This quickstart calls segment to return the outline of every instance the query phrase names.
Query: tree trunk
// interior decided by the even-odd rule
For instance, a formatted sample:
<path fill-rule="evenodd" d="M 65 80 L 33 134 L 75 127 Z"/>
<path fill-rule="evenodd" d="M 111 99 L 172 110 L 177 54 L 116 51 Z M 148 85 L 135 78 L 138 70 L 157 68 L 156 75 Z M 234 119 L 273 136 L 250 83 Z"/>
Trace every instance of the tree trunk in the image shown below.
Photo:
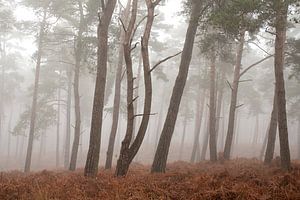
<path fill-rule="evenodd" d="M 80 100 L 80 94 L 79 90 L 80 80 L 80 69 L 82 56 L 83 42 L 82 40 L 85 22 L 84 21 L 84 16 L 82 2 L 78 0 L 79 11 L 80 15 L 80 19 L 79 28 L 76 40 L 75 55 L 75 62 L 74 83 L 74 92 L 75 114 L 75 120 L 74 137 L 71 155 L 70 165 L 69 170 L 74 171 L 76 168 L 78 153 L 79 143 L 81 131 L 81 121 Z"/>
<path fill-rule="evenodd" d="M 95 89 L 93 106 L 91 126 L 89 148 L 84 172 L 85 176 L 95 177 L 98 172 L 98 167 L 99 161 L 101 140 L 102 124 L 104 100 L 106 81 L 107 70 L 108 50 L 108 30 L 111 20 L 114 9 L 116 5 L 116 0 L 107 1 L 106 5 L 107 6 L 103 5 L 104 9 L 100 17 L 97 36 L 98 36 L 98 46 L 97 73 Z"/>
<path fill-rule="evenodd" d="M 221 69 L 222 71 L 221 78 L 219 82 L 221 82 L 221 85 L 218 91 L 217 92 L 217 103 L 216 112 L 217 110 L 216 119 L 216 141 L 218 141 L 220 129 L 221 109 L 222 111 L 223 105 L 222 107 L 223 102 L 224 88 L 225 74 L 225 70 Z"/>
<path fill-rule="evenodd" d="M 264 154 L 266 150 L 268 139 L 268 135 L 270 127 L 270 123 L 269 125 L 266 132 L 263 142 L 262 148 L 259 156 L 259 160 L 263 160 Z"/>
<path fill-rule="evenodd" d="M 214 54 L 211 59 L 210 76 L 210 99 L 209 108 L 210 112 L 209 123 L 209 137 L 210 157 L 210 161 L 217 161 L 217 155 L 216 136 L 216 100 L 215 96 L 216 92 L 216 68 L 215 63 L 216 59 Z"/>
<path fill-rule="evenodd" d="M 184 143 L 186 135 L 186 131 L 188 119 L 187 112 L 184 117 L 183 126 L 183 130 L 181 142 L 179 154 L 179 160 L 183 159 L 182 158 Z"/>
<path fill-rule="evenodd" d="M 43 17 L 43 21 L 41 22 L 39 34 L 38 43 L 38 47 L 37 58 L 35 74 L 35 80 L 34 87 L 32 104 L 31 111 L 30 125 L 29 132 L 28 142 L 26 158 L 24 172 L 29 172 L 31 167 L 31 160 L 33 147 L 34 135 L 35 131 L 36 115 L 37 106 L 38 94 L 39 84 L 40 72 L 42 53 L 43 43 L 45 27 L 46 25 L 46 9 L 44 9 Z"/>
<path fill-rule="evenodd" d="M 228 127 L 224 151 L 224 158 L 228 160 L 230 159 L 230 156 L 233 139 L 234 130 L 235 118 L 235 113 L 237 105 L 237 101 L 238 91 L 239 82 L 241 66 L 244 45 L 245 39 L 245 31 L 244 29 L 241 33 L 240 40 L 237 52 L 235 68 L 234 73 L 234 78 L 231 90 L 231 99 L 229 115 Z"/>
<path fill-rule="evenodd" d="M 204 161 L 206 157 L 207 147 L 208 149 L 209 133 L 209 112 L 207 112 L 206 128 L 204 130 L 205 135 L 204 135 L 202 147 L 200 157 L 200 161 Z"/>
<path fill-rule="evenodd" d="M 259 133 L 258 134 L 259 130 L 259 115 L 257 114 L 255 118 L 255 127 L 253 137 L 252 146 L 255 147 L 255 145 L 256 145 L 258 141 L 258 137 Z"/>
<path fill-rule="evenodd" d="M 194 141 L 192 151 L 191 159 L 191 163 L 194 163 L 196 160 L 196 153 L 199 148 L 199 143 L 200 133 L 202 122 L 204 108 L 205 100 L 206 90 L 204 89 L 201 97 L 200 87 L 201 89 L 201 84 L 199 83 L 198 93 L 197 97 L 196 114 L 195 122 L 194 137 Z"/>
<path fill-rule="evenodd" d="M 152 166 L 151 172 L 165 172 L 168 154 L 172 136 L 173 134 L 175 125 L 182 96 L 186 82 L 188 74 L 189 67 L 192 56 L 194 42 L 200 16 L 201 15 L 202 1 L 194 0 L 193 5 L 191 16 L 186 36 L 184 47 L 181 57 L 181 61 L 178 74 L 173 90 L 167 115 L 162 132 L 156 152 Z"/>
<path fill-rule="evenodd" d="M 150 67 L 149 52 L 148 45 L 150 37 L 152 27 L 154 19 L 154 12 L 156 5 L 161 1 L 159 0 L 153 2 L 150 0 L 146 0 L 147 8 L 147 20 L 145 30 L 142 39 L 142 55 L 143 59 L 144 79 L 145 92 L 144 103 L 144 109 L 141 123 L 136 137 L 134 141 L 129 148 L 130 142 L 126 140 L 133 136 L 126 138 L 126 135 L 122 145 L 120 153 L 120 156 L 117 163 L 116 173 L 114 174 L 117 176 L 124 176 L 127 172 L 130 164 L 137 153 L 142 143 L 148 126 L 149 120 L 151 114 L 152 92 L 152 84 Z M 134 11 L 132 15 L 134 17 Z M 132 101 L 131 105 L 134 102 Z"/>
<path fill-rule="evenodd" d="M 287 21 L 288 3 L 285 1 L 280 1 L 281 6 L 276 11 L 276 19 L 275 26 L 276 30 L 275 51 L 275 76 L 277 93 L 278 115 L 279 140 L 280 144 L 280 150 L 281 166 L 283 170 L 290 170 L 291 167 L 290 154 L 288 135 L 287 119 L 286 108 L 285 90 L 284 75 L 284 62 L 286 34 Z"/>
<path fill-rule="evenodd" d="M 56 134 L 57 132 L 56 139 L 56 168 L 60 167 L 59 166 L 59 156 L 60 150 L 59 152 L 60 138 L 59 140 L 60 136 L 60 117 L 61 101 L 61 90 L 60 85 L 59 86 L 58 91 L 58 100 L 57 117 L 57 125 L 56 129 L 57 127 Z M 59 84 L 62 82 L 61 81 L 61 77 L 60 77 L 59 78 Z M 61 70 L 59 75 L 60 76 L 62 76 L 61 75 Z"/>
<path fill-rule="evenodd" d="M 65 143 L 64 168 L 67 169 L 69 168 L 70 162 L 70 146 L 71 128 L 71 111 L 72 87 L 72 71 L 70 68 L 67 73 L 68 79 L 67 97 L 67 101 L 66 120 L 66 134 Z"/>
<path fill-rule="evenodd" d="M 275 146 L 276 136 L 278 120 L 278 111 L 277 96 L 276 92 L 277 94 L 276 88 L 274 94 L 273 107 L 270 122 L 268 133 L 268 139 L 266 151 L 264 161 L 265 164 L 271 164 L 271 162 L 273 158 Z"/>
<path fill-rule="evenodd" d="M 106 160 L 105 167 L 105 169 L 111 169 L 112 165 L 113 156 L 115 141 L 117 131 L 118 127 L 119 115 L 120 107 L 121 89 L 122 69 L 123 69 L 124 53 L 123 45 L 124 39 L 124 34 L 123 27 L 120 27 L 121 31 L 120 37 L 119 40 L 120 42 L 118 56 L 118 60 L 116 76 L 115 81 L 115 90 L 113 108 L 113 118 L 111 130 L 110 134 Z M 123 17 L 124 22 L 126 25 L 128 20 L 130 10 L 131 0 L 129 0 L 127 3 L 126 9 L 125 9 Z"/>
<path fill-rule="evenodd" d="M 299 160 L 300 158 L 300 119 L 298 119 L 298 123 L 297 134 L 297 140 L 298 138 L 297 147 L 298 147 L 297 152 L 297 156 Z"/>

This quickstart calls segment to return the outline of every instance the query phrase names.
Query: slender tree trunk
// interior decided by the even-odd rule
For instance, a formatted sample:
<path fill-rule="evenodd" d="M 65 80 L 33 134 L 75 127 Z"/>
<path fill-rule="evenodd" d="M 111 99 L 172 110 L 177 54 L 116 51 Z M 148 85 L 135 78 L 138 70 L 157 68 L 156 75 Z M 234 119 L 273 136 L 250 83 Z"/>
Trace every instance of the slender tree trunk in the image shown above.
<path fill-rule="evenodd" d="M 291 166 L 290 155 L 289 143 L 288 134 L 287 120 L 286 107 L 284 73 L 284 62 L 286 34 L 287 20 L 288 5 L 287 1 L 279 1 L 280 6 L 277 5 L 278 7 L 276 11 L 276 19 L 275 26 L 276 30 L 275 51 L 275 76 L 277 93 L 278 115 L 279 140 L 280 144 L 280 151 L 281 165 L 282 169 L 286 170 L 290 170 Z"/>
<path fill-rule="evenodd" d="M 156 128 L 155 144 L 155 148 L 154 152 L 155 151 L 158 145 L 159 139 L 159 132 L 160 132 L 162 127 L 160 126 L 162 126 L 163 116 L 164 109 L 165 103 L 164 105 L 165 100 L 166 92 L 165 94 L 166 90 L 165 88 L 164 91 L 163 98 L 162 98 L 160 110 L 158 114 L 159 115 L 158 119 L 157 130 Z"/>
<path fill-rule="evenodd" d="M 111 169 L 112 165 L 113 156 L 115 141 L 117 131 L 118 127 L 119 114 L 120 108 L 121 88 L 122 70 L 123 69 L 124 53 L 123 45 L 124 39 L 124 34 L 123 27 L 120 27 L 121 31 L 121 34 L 119 39 L 120 41 L 118 56 L 118 62 L 116 75 L 115 82 L 115 92 L 114 96 L 113 113 L 113 118 L 111 130 L 110 134 L 106 160 L 105 167 L 105 169 Z M 130 10 L 131 0 L 129 0 L 127 3 L 126 9 L 125 9 L 123 17 L 124 23 L 127 24 Z"/>
<path fill-rule="evenodd" d="M 277 92 L 275 88 L 273 104 L 273 109 L 272 111 L 268 134 L 268 139 L 266 151 L 264 161 L 265 164 L 271 164 L 271 162 L 273 158 L 275 146 L 276 136 L 278 120 L 278 111 L 277 96 Z"/>
<path fill-rule="evenodd" d="M 179 160 L 183 159 L 182 158 L 184 143 L 186 135 L 186 131 L 188 119 L 187 112 L 184 117 L 183 126 L 183 130 L 181 142 L 179 154 Z"/>
<path fill-rule="evenodd" d="M 205 134 L 203 140 L 202 148 L 200 156 L 200 161 L 204 161 L 205 160 L 208 146 L 209 138 L 209 113 L 208 111 L 207 116 L 206 127 L 204 131 Z"/>
<path fill-rule="evenodd" d="M 258 134 L 259 130 L 259 115 L 256 115 L 255 120 L 255 127 L 253 137 L 252 145 L 255 146 L 256 145 L 258 141 L 258 137 L 259 133 Z"/>
<path fill-rule="evenodd" d="M 5 64 L 3 64 L 1 68 L 1 76 L 0 93 L 0 146 L 1 148 L 2 136 L 4 120 L 4 109 L 3 105 L 4 99 L 5 75 Z M 2 59 L 5 59 L 6 55 L 6 43 L 7 42 L 3 41 L 3 45 L 1 47 L 2 52 L 1 55 Z"/>
<path fill-rule="evenodd" d="M 225 105 L 223 105 L 222 108 L 222 127 L 221 132 L 220 147 L 221 151 L 223 152 L 225 139 Z"/>
<path fill-rule="evenodd" d="M 44 9 L 43 20 L 41 23 L 40 28 L 38 42 L 38 47 L 37 58 L 35 74 L 35 80 L 34 87 L 32 104 L 31 109 L 31 113 L 30 124 L 28 142 L 26 158 L 24 170 L 24 172 L 29 172 L 31 167 L 31 160 L 33 147 L 34 135 L 35 131 L 36 113 L 37 107 L 38 93 L 39 85 L 40 71 L 42 54 L 43 42 L 44 34 L 46 23 L 46 9 Z"/>
<path fill-rule="evenodd" d="M 217 103 L 216 112 L 217 110 L 216 119 L 216 141 L 218 141 L 219 136 L 221 113 L 223 101 L 224 89 L 225 74 L 225 70 L 222 69 L 222 72 L 221 79 L 219 79 L 219 81 L 221 84 L 221 85 L 218 92 L 217 93 Z"/>
<path fill-rule="evenodd" d="M 142 65 L 142 54 L 139 59 L 138 69 L 138 73 L 136 79 L 137 80 L 136 83 L 136 88 L 134 90 L 134 97 L 138 97 L 139 95 L 139 89 L 141 77 Z M 135 120 L 134 121 L 133 132 L 133 136 L 131 141 L 131 145 L 132 144 L 136 136 L 136 134 L 135 136 L 136 130 L 139 124 L 139 120 L 137 119 Z M 137 100 L 133 103 L 135 110 L 134 109 L 135 114 L 138 113 L 139 109 L 139 107 L 138 100 Z"/>
<path fill-rule="evenodd" d="M 266 150 L 268 139 L 268 135 L 270 127 L 270 123 L 269 125 L 266 132 L 263 142 L 262 148 L 259 156 L 259 160 L 263 160 L 264 156 L 264 154 Z"/>
<path fill-rule="evenodd" d="M 152 166 L 151 172 L 165 172 L 168 154 L 172 136 L 173 134 L 175 125 L 182 96 L 186 82 L 188 74 L 189 67 L 192 56 L 194 42 L 200 16 L 201 15 L 202 1 L 195 0 L 192 1 L 193 5 L 192 11 L 188 28 L 187 32 L 183 51 L 181 57 L 181 61 L 178 74 L 173 90 L 167 115 L 162 132 L 156 152 Z"/>
<path fill-rule="evenodd" d="M 217 161 L 217 155 L 216 136 L 216 97 L 215 99 L 216 91 L 216 67 L 215 63 L 216 59 L 214 54 L 212 57 L 210 69 L 210 99 L 209 108 L 210 112 L 209 127 L 209 137 L 210 157 L 210 161 Z"/>
<path fill-rule="evenodd" d="M 75 114 L 75 120 L 74 137 L 71 156 L 70 165 L 69 170 L 74 171 L 76 168 L 78 153 L 80 139 L 81 129 L 81 121 L 80 100 L 80 94 L 79 90 L 80 80 L 80 70 L 82 55 L 83 43 L 82 39 L 84 26 L 85 26 L 83 9 L 82 2 L 79 0 L 78 3 L 79 8 L 80 18 L 79 28 L 76 40 L 75 55 L 75 62 L 74 83 L 74 88 L 73 86 L 74 92 Z"/>
<path fill-rule="evenodd" d="M 131 141 L 127 141 L 126 135 L 122 145 L 120 155 L 117 164 L 116 172 L 116 176 L 124 176 L 127 172 L 130 164 L 137 153 L 143 141 L 148 125 L 151 112 L 152 94 L 152 84 L 150 67 L 149 52 L 148 45 L 150 37 L 152 27 L 154 19 L 154 12 L 156 5 L 161 1 L 159 0 L 153 2 L 150 0 L 146 0 L 147 8 L 147 20 L 144 33 L 142 39 L 142 55 L 143 59 L 144 79 L 145 92 L 144 103 L 144 107 L 142 119 L 137 135 L 134 141 L 129 148 L 130 142 Z M 132 16 L 137 15 L 133 12 Z M 132 135 L 131 133 L 131 137 L 127 137 L 131 139 Z M 132 101 L 131 105 L 134 102 Z"/>
<path fill-rule="evenodd" d="M 9 164 L 11 151 L 11 125 L 13 113 L 13 109 L 11 109 L 10 112 L 10 116 L 9 118 L 7 131 L 8 135 L 8 139 L 7 152 L 7 165 Z"/>
<path fill-rule="evenodd" d="M 67 169 L 69 168 L 70 162 L 70 147 L 71 129 L 71 115 L 72 91 L 72 70 L 69 69 L 67 73 L 68 79 L 67 99 L 66 124 L 66 130 L 65 147 L 64 164 L 64 168 Z"/>
<path fill-rule="evenodd" d="M 200 133 L 202 122 L 204 108 L 205 100 L 205 96 L 206 92 L 205 88 L 201 94 L 200 90 L 201 84 L 199 83 L 198 93 L 196 103 L 197 103 L 196 108 L 195 128 L 194 131 L 194 141 L 192 150 L 191 161 L 193 164 L 196 160 L 196 153 L 199 148 L 199 143 Z M 202 93 L 202 97 L 201 95 Z"/>
<path fill-rule="evenodd" d="M 108 50 L 108 32 L 109 26 L 111 22 L 113 12 L 116 5 L 116 0 L 111 0 L 107 2 L 101 15 L 98 27 L 98 49 L 97 72 L 94 99 L 92 117 L 90 136 L 89 148 L 84 172 L 85 176 L 95 177 L 98 172 L 101 140 L 102 124 L 105 91 L 107 70 Z"/>
<path fill-rule="evenodd" d="M 298 152 L 297 155 L 298 159 L 300 159 L 300 119 L 298 119 L 298 123 L 297 134 L 297 140 L 298 138 L 297 147 L 298 147 L 297 152 Z"/>
<path fill-rule="evenodd" d="M 238 47 L 236 61 L 234 73 L 234 78 L 232 86 L 231 97 L 230 109 L 229 114 L 228 128 L 227 133 L 224 151 L 224 158 L 228 160 L 230 157 L 231 150 L 233 139 L 235 119 L 235 115 L 237 104 L 238 89 L 239 83 L 240 74 L 242 58 L 244 45 L 245 39 L 245 31 L 242 31 L 241 33 L 239 46 Z"/>
<path fill-rule="evenodd" d="M 56 134 L 57 132 L 56 139 L 56 168 L 60 167 L 59 166 L 59 156 L 60 150 L 59 152 L 60 140 L 60 117 L 61 101 L 61 90 L 60 85 L 59 86 L 58 91 L 58 100 L 57 117 L 57 127 L 56 127 L 57 129 Z M 59 76 L 59 84 L 62 82 L 61 81 L 61 70 Z"/>

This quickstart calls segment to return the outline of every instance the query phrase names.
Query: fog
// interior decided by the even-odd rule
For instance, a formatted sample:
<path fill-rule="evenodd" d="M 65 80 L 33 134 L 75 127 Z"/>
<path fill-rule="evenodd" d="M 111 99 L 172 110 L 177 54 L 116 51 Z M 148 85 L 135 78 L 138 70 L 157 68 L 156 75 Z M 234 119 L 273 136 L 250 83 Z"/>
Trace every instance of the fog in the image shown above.
<path fill-rule="evenodd" d="M 1 48 L 0 73 L 1 89 L 0 107 L 0 171 L 24 170 L 29 138 L 36 67 L 39 54 L 40 26 L 44 23 L 38 94 L 31 165 L 31 170 L 36 171 L 47 169 L 68 169 L 72 151 L 76 121 L 74 87 L 74 78 L 76 58 L 79 54 L 76 50 L 80 17 L 76 1 L 70 1 L 64 5 L 59 1 L 50 1 L 48 8 L 43 11 L 42 1 L 4 1 L 0 1 L 0 20 L 1 25 L 0 38 Z M 193 147 L 195 151 L 195 157 L 192 162 L 210 160 L 209 136 L 210 100 L 210 77 L 211 55 L 204 54 L 205 44 L 211 43 L 204 40 L 204 36 L 210 33 L 223 32 L 216 28 L 204 28 L 199 24 L 194 45 L 189 71 L 171 141 L 167 162 L 183 161 L 191 162 Z M 241 158 L 254 158 L 263 161 L 268 137 L 275 89 L 274 55 L 264 61 L 252 67 L 240 78 L 236 107 L 233 139 L 230 159 Z M 132 141 L 137 134 L 143 117 L 149 115 L 148 126 L 141 146 L 132 162 L 150 166 L 153 161 L 167 115 L 175 82 L 178 74 L 182 55 L 178 55 L 164 61 L 152 72 L 152 92 L 151 113 L 144 113 L 145 86 L 143 73 L 140 42 L 147 20 L 143 20 L 137 28 L 132 45 L 138 45 L 132 49 L 132 64 L 134 81 L 135 115 Z M 77 169 L 85 168 L 90 141 L 90 137 L 97 70 L 97 33 L 98 17 L 95 8 L 97 1 L 81 1 L 83 5 L 84 24 L 79 65 L 80 135 L 76 165 Z M 182 0 L 171 0 L 157 6 L 149 43 L 149 56 L 151 68 L 160 61 L 181 51 L 184 45 L 189 19 L 188 7 L 184 6 Z M 290 20 L 291 25 L 287 30 L 287 46 L 291 43 L 298 44 L 297 49 L 286 48 L 284 73 L 289 147 L 292 160 L 300 159 L 300 110 L 299 53 L 300 25 Z M 239 40 L 229 36 L 222 49 L 225 58 L 217 56 L 215 63 L 216 70 L 215 89 L 216 148 L 219 156 L 223 154 L 228 127 L 237 50 Z M 116 5 L 109 28 L 107 71 L 102 124 L 99 167 L 104 167 L 112 127 L 116 77 L 120 44 L 120 33 L 129 21 L 121 20 L 127 1 L 123 0 Z M 269 29 L 262 25 L 252 33 L 246 32 L 242 56 L 241 71 L 274 53 L 275 35 L 270 33 L 276 31 L 273 27 Z M 123 60 L 119 117 L 113 153 L 112 165 L 116 167 L 127 126 L 127 89 L 126 64 Z M 140 0 L 136 25 L 147 13 L 144 1 Z M 277 131 L 274 158 L 280 155 L 279 135 Z M 71 97 L 70 124 L 68 124 L 68 93 Z M 291 56 L 298 56 L 298 63 L 292 63 Z M 195 148 L 196 134 L 199 134 L 199 142 Z M 43 20 L 43 12 L 47 12 L 47 18 Z M 221 92 L 223 96 L 218 105 Z M 67 137 L 69 125 L 70 138 Z M 91 6 L 89 2 L 96 4 Z"/>

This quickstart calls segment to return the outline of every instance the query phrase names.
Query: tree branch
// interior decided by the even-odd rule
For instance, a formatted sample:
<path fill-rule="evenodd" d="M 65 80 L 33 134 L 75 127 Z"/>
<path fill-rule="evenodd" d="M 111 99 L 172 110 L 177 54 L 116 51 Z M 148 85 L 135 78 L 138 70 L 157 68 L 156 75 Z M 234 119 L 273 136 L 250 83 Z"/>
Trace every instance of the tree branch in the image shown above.
<path fill-rule="evenodd" d="M 255 66 L 259 64 L 272 57 L 274 57 L 274 53 L 273 55 L 270 55 L 253 64 L 248 67 L 244 70 L 242 71 L 239 77 L 240 79 L 241 77 L 242 76 L 248 71 Z"/>
<path fill-rule="evenodd" d="M 233 89 L 229 81 L 227 79 L 226 82 L 231 89 L 232 91 Z"/>
<path fill-rule="evenodd" d="M 151 116 L 153 115 L 157 115 L 159 113 L 151 113 L 147 114 L 137 114 L 133 116 L 136 117 L 148 115 Z"/>
<path fill-rule="evenodd" d="M 182 52 L 183 51 L 179 52 L 174 55 L 168 57 L 160 61 L 151 68 L 153 69 L 150 69 L 149 73 L 150 73 L 154 70 L 161 64 L 169 60 L 170 59 L 175 57 L 181 54 Z"/>

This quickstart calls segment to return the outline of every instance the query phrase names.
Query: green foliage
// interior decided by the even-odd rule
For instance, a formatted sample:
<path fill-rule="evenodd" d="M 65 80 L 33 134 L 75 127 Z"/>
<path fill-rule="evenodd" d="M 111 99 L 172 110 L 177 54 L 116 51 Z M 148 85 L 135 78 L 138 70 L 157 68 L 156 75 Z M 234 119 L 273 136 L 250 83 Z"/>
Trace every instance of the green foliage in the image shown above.
<path fill-rule="evenodd" d="M 261 26 L 263 22 L 260 16 L 261 12 L 262 2 L 261 0 L 229 0 L 223 2 L 216 6 L 210 17 L 210 23 L 216 27 L 221 29 L 227 34 L 232 36 L 235 38 L 239 38 L 240 33 L 244 30 L 248 31 L 249 33 L 253 33 L 257 31 Z"/>

